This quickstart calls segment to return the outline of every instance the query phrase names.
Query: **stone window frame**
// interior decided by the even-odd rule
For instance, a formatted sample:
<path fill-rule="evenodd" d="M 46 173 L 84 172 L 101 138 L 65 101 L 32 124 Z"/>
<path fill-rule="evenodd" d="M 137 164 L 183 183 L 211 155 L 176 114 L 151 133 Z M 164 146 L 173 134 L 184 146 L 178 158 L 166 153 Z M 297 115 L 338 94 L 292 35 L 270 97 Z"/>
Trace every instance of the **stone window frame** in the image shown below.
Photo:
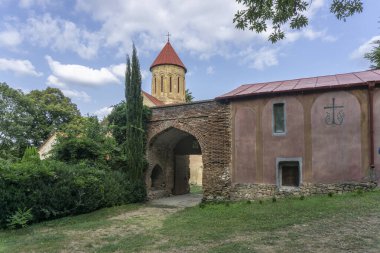
<path fill-rule="evenodd" d="M 287 105 L 286 101 L 282 100 L 276 100 L 272 102 L 272 136 L 285 136 L 287 133 L 287 118 L 286 109 Z M 283 104 L 284 106 L 284 131 L 282 132 L 275 132 L 275 123 L 274 106 L 276 104 Z"/>
<path fill-rule="evenodd" d="M 177 79 L 177 93 L 180 93 L 180 76 L 178 76 Z"/>
<path fill-rule="evenodd" d="M 157 83 L 156 76 L 154 76 L 154 93 L 157 94 Z"/>
<path fill-rule="evenodd" d="M 169 93 L 172 93 L 172 77 L 170 74 L 169 79 Z"/>
<path fill-rule="evenodd" d="M 164 75 L 161 75 L 161 84 L 160 82 L 161 88 L 160 86 L 161 90 L 160 91 L 162 95 L 164 92 Z"/>
<path fill-rule="evenodd" d="M 302 157 L 289 157 L 291 158 L 276 157 L 276 185 L 278 189 L 299 189 L 303 182 L 302 167 Z M 282 162 L 298 162 L 299 166 L 299 186 L 282 186 L 282 174 L 280 170 L 281 169 L 280 164 Z"/>

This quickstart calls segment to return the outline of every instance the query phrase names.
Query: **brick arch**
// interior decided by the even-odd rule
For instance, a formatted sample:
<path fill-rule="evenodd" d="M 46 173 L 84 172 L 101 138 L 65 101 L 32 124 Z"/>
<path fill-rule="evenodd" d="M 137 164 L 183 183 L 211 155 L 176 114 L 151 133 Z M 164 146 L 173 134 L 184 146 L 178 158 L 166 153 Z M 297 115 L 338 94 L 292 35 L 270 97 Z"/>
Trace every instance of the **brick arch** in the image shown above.
<path fill-rule="evenodd" d="M 199 144 L 202 152 L 203 170 L 202 176 L 203 196 L 206 199 L 223 198 L 229 198 L 229 188 L 231 185 L 231 116 L 230 105 L 221 103 L 214 101 L 202 101 L 188 104 L 167 105 L 160 107 L 152 108 L 152 115 L 147 125 L 147 159 L 150 166 L 146 174 L 150 173 L 151 166 L 159 162 L 163 169 L 168 169 L 167 178 L 169 183 L 173 175 L 170 174 L 174 166 L 172 162 L 174 157 L 174 152 L 171 151 L 172 147 L 170 143 L 171 133 L 166 136 L 160 136 L 170 129 L 176 129 L 186 133 L 195 137 Z M 166 190 L 170 194 L 170 182 Z M 161 140 L 156 142 L 157 138 Z"/>
<path fill-rule="evenodd" d="M 147 140 L 148 145 L 152 145 L 156 138 L 162 134 L 163 133 L 173 128 L 180 130 L 189 134 L 195 137 L 201 147 L 202 154 L 204 153 L 203 152 L 206 148 L 206 144 L 203 135 L 206 133 L 202 133 L 194 127 L 193 127 L 188 124 L 179 122 L 180 121 L 175 121 L 171 122 L 165 122 L 159 126 L 157 126 L 152 130 L 149 133 L 148 138 L 148 142 Z"/>
<path fill-rule="evenodd" d="M 153 129 L 149 132 L 148 137 L 147 147 L 148 153 L 148 162 L 149 166 L 145 176 L 148 192 L 150 192 L 151 186 L 151 176 L 156 165 L 159 164 L 165 174 L 166 190 L 167 194 L 172 194 L 174 188 L 176 183 L 175 175 L 176 171 L 174 160 L 175 159 L 174 150 L 178 140 L 176 141 L 169 140 L 159 144 L 165 145 L 165 148 L 160 150 L 156 150 L 156 142 L 157 138 L 173 129 L 178 130 L 188 135 L 192 136 L 197 140 L 201 150 L 202 156 L 203 171 L 202 176 L 202 181 L 207 183 L 207 179 L 205 179 L 205 175 L 207 175 L 207 169 L 208 167 L 204 164 L 210 164 L 207 154 L 206 156 L 204 150 L 208 149 L 208 145 L 203 137 L 204 134 L 199 130 L 185 123 L 177 121 L 172 121 L 168 122 L 164 122 Z M 206 173 L 203 172 L 206 170 Z"/>

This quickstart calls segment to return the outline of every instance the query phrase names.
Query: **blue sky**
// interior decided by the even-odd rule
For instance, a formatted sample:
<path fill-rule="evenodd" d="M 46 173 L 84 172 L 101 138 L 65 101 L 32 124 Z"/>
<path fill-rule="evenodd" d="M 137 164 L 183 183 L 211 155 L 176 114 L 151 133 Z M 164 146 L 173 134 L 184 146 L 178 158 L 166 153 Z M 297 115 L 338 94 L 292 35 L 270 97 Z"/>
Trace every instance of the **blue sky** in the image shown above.
<path fill-rule="evenodd" d="M 150 93 L 151 76 L 148 68 L 166 42 L 165 34 L 169 31 L 172 35 L 171 43 L 188 69 L 186 79 L 188 87 L 197 100 L 210 99 L 232 90 L 241 84 L 280 80 L 365 70 L 369 68 L 370 63 L 363 59 L 363 55 L 372 48 L 371 42 L 380 38 L 380 0 L 364 0 L 364 12 L 348 19 L 347 22 L 338 21 L 329 11 L 330 0 L 313 0 L 306 13 L 310 20 L 308 27 L 300 31 L 288 31 L 286 40 L 273 45 L 267 39 L 267 34 L 256 34 L 251 31 L 237 31 L 232 22 L 234 14 L 239 7 L 233 0 L 95 0 L 91 1 L 85 0 L 0 0 L 0 81 L 27 92 L 34 89 L 43 89 L 49 86 L 59 88 L 76 103 L 83 114 L 94 114 L 102 117 L 110 111 L 110 107 L 123 99 L 125 89 L 123 84 L 125 56 L 131 52 L 131 44 L 133 40 L 138 50 L 143 78 L 143 89 Z"/>

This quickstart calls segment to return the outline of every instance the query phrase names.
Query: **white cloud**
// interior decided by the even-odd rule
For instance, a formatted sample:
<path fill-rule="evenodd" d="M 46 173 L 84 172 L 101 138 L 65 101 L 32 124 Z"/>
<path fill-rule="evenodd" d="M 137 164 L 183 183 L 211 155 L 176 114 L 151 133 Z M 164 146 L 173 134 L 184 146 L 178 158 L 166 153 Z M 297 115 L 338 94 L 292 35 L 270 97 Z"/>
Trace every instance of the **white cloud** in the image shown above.
<path fill-rule="evenodd" d="M 136 43 L 139 53 L 148 54 L 153 51 L 157 51 L 161 49 L 165 40 L 165 34 L 169 31 L 172 35 L 171 40 L 178 51 L 187 51 L 201 59 L 208 59 L 213 56 L 217 55 L 227 58 L 240 56 L 241 47 L 248 51 L 254 44 L 257 51 L 268 41 L 268 35 L 273 31 L 270 25 L 266 32 L 259 34 L 252 31 L 243 31 L 236 29 L 233 20 L 235 12 L 244 7 L 232 0 L 199 0 L 185 1 L 180 4 L 173 0 L 162 0 L 158 1 L 146 0 L 114 0 L 112 5 L 106 1 L 100 0 L 89 1 L 83 0 L 77 0 L 75 9 L 79 12 L 84 12 L 92 16 L 93 20 L 102 24 L 97 34 L 101 34 L 102 42 L 105 47 L 118 48 L 118 56 L 124 56 L 126 52 L 130 51 L 132 38 Z M 320 39 L 324 41 L 336 41 L 334 37 L 327 34 L 327 30 L 317 31 L 310 28 L 293 34 L 290 30 L 286 29 L 291 38 L 287 42 L 293 42 L 301 38 L 305 38 L 311 40 Z M 325 4 L 325 0 L 312 0 L 310 6 L 304 13 L 311 20 Z M 273 57 L 269 60 L 261 61 L 265 66 L 272 65 L 276 62 Z"/>
<path fill-rule="evenodd" d="M 316 30 L 311 26 L 308 27 L 300 31 L 297 31 L 287 32 L 285 42 L 293 42 L 302 38 L 308 39 L 311 40 L 321 39 L 322 41 L 329 42 L 334 42 L 338 39 L 337 38 L 333 36 L 328 34 L 327 29 L 326 29 L 319 31 Z"/>
<path fill-rule="evenodd" d="M 139 71 L 141 72 L 141 76 L 142 80 L 144 80 L 150 76 L 150 71 L 144 70 Z"/>
<path fill-rule="evenodd" d="M 39 5 L 43 7 L 48 6 L 46 5 L 50 4 L 51 0 L 20 0 L 19 2 L 19 6 L 22 8 L 29 8 L 35 5 Z"/>
<path fill-rule="evenodd" d="M 22 38 L 19 32 L 15 30 L 7 30 L 5 31 L 1 31 L 0 34 L 0 46 L 9 47 L 13 48 L 14 47 L 18 46 L 22 42 Z"/>
<path fill-rule="evenodd" d="M 102 119 L 109 115 L 112 112 L 113 108 L 114 107 L 104 107 L 94 112 L 94 115 L 98 117 L 100 119 Z"/>
<path fill-rule="evenodd" d="M 214 67 L 212 66 L 208 66 L 206 70 L 206 73 L 210 75 L 214 74 L 215 72 Z"/>
<path fill-rule="evenodd" d="M 120 78 L 125 78 L 126 64 L 120 64 L 116 65 L 111 65 L 109 68 L 111 72 L 115 75 Z"/>
<path fill-rule="evenodd" d="M 372 37 L 372 38 L 361 45 L 351 53 L 350 58 L 353 59 L 363 59 L 364 55 L 372 50 L 375 45 L 373 43 L 374 41 L 379 40 L 380 40 L 380 35 Z"/>
<path fill-rule="evenodd" d="M 312 18 L 325 4 L 325 0 L 314 0 L 309 2 L 311 2 L 311 3 L 305 14 L 308 18 Z"/>
<path fill-rule="evenodd" d="M 240 54 L 241 57 L 243 57 L 242 63 L 248 65 L 248 67 L 253 68 L 258 70 L 262 70 L 268 67 L 278 65 L 278 49 L 272 49 L 264 47 L 263 47 L 258 50 L 255 50 L 251 47 L 246 50 L 242 51 Z"/>
<path fill-rule="evenodd" d="M 90 102 L 91 100 L 91 98 L 86 92 L 82 91 L 75 90 L 69 89 L 61 89 L 61 90 L 65 96 L 69 97 L 73 99 L 78 100 L 85 102 Z"/>
<path fill-rule="evenodd" d="M 90 86 L 102 86 L 112 84 L 120 83 L 120 81 L 109 69 L 104 67 L 99 69 L 94 69 L 86 66 L 74 64 L 63 64 L 57 61 L 53 60 L 49 55 L 45 57 L 52 72 L 53 77 L 49 76 L 50 80 L 48 82 L 68 84 L 76 84 Z"/>
<path fill-rule="evenodd" d="M 47 85 L 60 88 L 66 88 L 67 86 L 67 85 L 59 80 L 56 76 L 52 75 L 50 75 L 47 79 Z"/>
<path fill-rule="evenodd" d="M 99 48 L 99 44 L 101 39 L 101 35 L 96 33 L 90 32 L 85 29 L 78 28 L 75 23 L 58 18 L 53 18 L 48 14 L 44 14 L 46 15 L 29 18 L 25 24 L 19 24 L 21 32 L 28 41 L 34 45 L 42 47 L 49 47 L 54 50 L 65 51 L 71 51 L 77 53 L 81 58 L 89 59 L 96 56 Z"/>
<path fill-rule="evenodd" d="M 246 43 L 255 38 L 266 41 L 265 35 L 258 35 L 250 31 L 236 30 L 232 21 L 235 13 L 240 6 L 234 1 L 226 0 L 200 0 L 186 1 L 179 4 L 171 0 L 152 1 L 150 0 L 132 0 L 128 1 L 120 0 L 113 1 L 113 5 L 101 0 L 97 0 L 90 2 L 82 0 L 78 0 L 76 7 L 77 11 L 83 11 L 91 15 L 95 21 L 100 22 L 102 26 L 99 32 L 104 40 L 105 45 L 111 47 L 118 47 L 121 55 L 125 55 L 125 52 L 130 51 L 132 38 L 135 41 L 140 53 L 160 50 L 165 40 L 164 35 L 169 31 L 172 35 L 171 40 L 178 50 L 187 50 L 202 58 L 208 58 L 213 55 L 221 55 L 226 54 L 227 44 L 237 45 L 241 43 Z"/>
<path fill-rule="evenodd" d="M 36 71 L 36 70 L 32 63 L 28 60 L 12 59 L 0 58 L 0 71 L 9 71 L 13 72 L 17 74 L 28 75 L 35 76 L 39 76 L 44 75 L 41 73 Z"/>

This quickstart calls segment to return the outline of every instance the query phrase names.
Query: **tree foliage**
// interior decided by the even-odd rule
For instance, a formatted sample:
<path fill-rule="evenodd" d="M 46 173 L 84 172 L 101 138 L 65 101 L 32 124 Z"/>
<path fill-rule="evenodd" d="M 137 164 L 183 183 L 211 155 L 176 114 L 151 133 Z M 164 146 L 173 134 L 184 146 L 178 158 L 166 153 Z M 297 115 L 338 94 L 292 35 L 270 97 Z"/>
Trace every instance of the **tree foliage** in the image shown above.
<path fill-rule="evenodd" d="M 52 151 L 53 158 L 57 160 L 72 164 L 81 163 L 86 163 L 90 165 L 108 165 L 109 161 L 113 159 L 116 144 L 113 138 L 107 134 L 107 129 L 101 125 L 96 117 L 80 117 L 82 118 L 77 118 L 68 124 L 66 124 L 58 134 L 58 140 Z"/>
<path fill-rule="evenodd" d="M 111 113 L 107 116 L 106 120 L 108 123 L 108 127 L 118 145 L 122 145 L 126 142 L 127 126 L 127 106 L 125 101 L 123 101 L 118 104 L 113 106 Z M 151 114 L 151 110 L 147 106 L 143 106 L 143 113 L 142 117 L 143 121 L 143 129 L 146 129 L 146 125 L 149 118 Z"/>
<path fill-rule="evenodd" d="M 25 96 L 31 99 L 34 106 L 34 121 L 32 127 L 32 131 L 34 135 L 34 145 L 38 146 L 45 140 L 46 140 L 51 133 L 60 129 L 64 125 L 70 122 L 76 118 L 80 117 L 80 113 L 75 104 L 71 102 L 70 98 L 64 96 L 61 90 L 55 88 L 48 88 L 44 90 L 34 90 Z"/>
<path fill-rule="evenodd" d="M 40 159 L 37 148 L 33 147 L 27 147 L 25 150 L 22 160 L 22 162 L 32 162 L 36 163 L 40 162 Z"/>
<path fill-rule="evenodd" d="M 233 21 L 238 29 L 246 30 L 247 29 L 255 31 L 258 33 L 266 32 L 268 28 L 268 24 L 271 24 L 272 31 L 268 39 L 273 43 L 285 38 L 285 31 L 287 26 L 294 30 L 298 30 L 308 25 L 308 19 L 306 12 L 312 1 L 304 0 L 236 0 L 238 3 L 243 5 L 245 9 L 237 11 Z M 332 0 L 330 8 L 330 12 L 334 14 L 337 19 L 345 21 L 349 17 L 355 14 L 363 11 L 363 5 L 362 0 Z"/>
<path fill-rule="evenodd" d="M 0 83 L 0 157 L 4 159 L 8 159 L 12 160 L 17 158 L 21 158 L 25 150 L 33 141 L 33 136 L 31 135 L 32 125 L 34 117 L 33 105 L 29 99 L 27 99 L 21 91 L 10 88 L 6 83 Z"/>
<path fill-rule="evenodd" d="M 370 61 L 372 65 L 371 66 L 372 69 L 380 69 L 380 40 L 377 40 L 372 43 L 375 45 L 372 50 L 372 51 L 366 54 L 365 53 L 365 58 L 369 60 Z"/>
<path fill-rule="evenodd" d="M 44 142 L 53 131 L 58 130 L 64 125 L 76 118 L 81 116 L 75 104 L 73 104 L 69 98 L 65 97 L 59 89 L 49 88 L 41 91 L 35 90 L 26 95 L 22 91 L 11 88 L 5 83 L 0 83 L 0 158 L 13 160 L 21 158 L 27 146 L 31 146 L 38 147 Z"/>
<path fill-rule="evenodd" d="M 145 168 L 145 160 L 144 155 L 145 151 L 144 146 L 144 131 L 142 118 L 143 112 L 143 99 L 141 95 L 141 76 L 139 63 L 135 46 L 133 44 L 132 63 L 128 55 L 127 60 L 127 65 L 125 77 L 125 85 L 126 107 L 127 112 L 126 117 L 127 122 L 126 129 L 126 133 L 125 152 L 129 170 L 129 174 L 133 180 L 142 180 L 143 172 Z"/>
<path fill-rule="evenodd" d="M 187 103 L 192 102 L 194 98 L 191 91 L 188 89 L 186 89 L 185 92 L 185 100 Z"/>

